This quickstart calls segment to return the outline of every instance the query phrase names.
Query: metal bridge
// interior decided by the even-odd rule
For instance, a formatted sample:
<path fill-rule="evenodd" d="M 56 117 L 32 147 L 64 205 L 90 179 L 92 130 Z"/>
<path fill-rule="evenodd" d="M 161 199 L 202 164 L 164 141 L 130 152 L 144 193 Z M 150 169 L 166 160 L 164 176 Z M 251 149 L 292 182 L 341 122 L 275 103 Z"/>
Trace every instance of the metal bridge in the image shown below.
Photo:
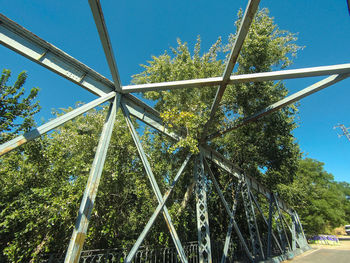
<path fill-rule="evenodd" d="M 81 256 L 91 214 L 94 204 L 118 108 L 122 110 L 155 195 L 159 203 L 152 216 L 132 248 L 124 258 L 124 262 L 132 262 L 144 239 L 158 215 L 162 213 L 170 232 L 177 255 L 176 260 L 183 262 L 192 262 L 177 234 L 166 205 L 167 200 L 187 164 L 191 161 L 195 163 L 197 223 L 198 229 L 198 246 L 197 250 L 198 262 L 226 261 L 231 242 L 231 232 L 234 231 L 247 260 L 251 262 L 270 260 L 274 254 L 271 250 L 278 249 L 278 256 L 273 260 L 280 261 L 309 248 L 297 214 L 282 200 L 254 178 L 236 168 L 233 163 L 209 146 L 207 142 L 280 109 L 305 97 L 345 79 L 350 76 L 350 64 L 335 65 L 239 75 L 231 75 L 243 44 L 259 4 L 260 0 L 249 0 L 223 75 L 219 77 L 126 86 L 122 86 L 112 47 L 99 0 L 89 0 L 90 5 L 104 51 L 113 79 L 109 80 L 82 63 L 1 14 L 0 19 L 0 43 L 27 58 L 78 85 L 99 97 L 93 101 L 55 119 L 0 146 L 0 156 L 38 137 L 101 104 L 108 101 L 110 105 L 91 169 L 74 230 L 65 257 L 65 262 L 78 262 Z M 245 82 L 258 82 L 311 77 L 315 76 L 329 76 L 324 79 L 267 107 L 261 111 L 224 130 L 218 131 L 212 134 L 202 134 L 202 141 L 199 146 L 200 152 L 197 156 L 188 155 L 180 168 L 170 188 L 165 194 L 161 193 L 148 160 L 132 122 L 132 116 L 160 132 L 176 140 L 182 136 L 169 131 L 156 110 L 131 94 L 137 92 L 207 87 L 219 87 L 211 107 L 210 117 L 204 128 L 211 125 L 227 85 Z M 209 176 L 220 197 L 230 218 L 226 239 L 223 243 L 221 256 L 213 258 L 213 249 L 210 237 L 209 216 L 207 208 L 207 196 L 206 181 Z M 238 182 L 236 186 L 236 198 L 231 207 L 222 193 L 211 168 L 213 164 L 235 177 Z M 235 219 L 235 215 L 239 193 L 242 197 L 249 234 L 249 238 L 244 237 Z M 269 202 L 269 217 L 265 218 L 254 192 L 265 197 Z M 256 211 L 261 213 L 266 229 L 266 233 L 259 229 L 256 219 Z M 292 220 L 290 225 L 282 213 L 288 213 Z M 277 233 L 273 231 L 272 224 L 277 225 Z"/>

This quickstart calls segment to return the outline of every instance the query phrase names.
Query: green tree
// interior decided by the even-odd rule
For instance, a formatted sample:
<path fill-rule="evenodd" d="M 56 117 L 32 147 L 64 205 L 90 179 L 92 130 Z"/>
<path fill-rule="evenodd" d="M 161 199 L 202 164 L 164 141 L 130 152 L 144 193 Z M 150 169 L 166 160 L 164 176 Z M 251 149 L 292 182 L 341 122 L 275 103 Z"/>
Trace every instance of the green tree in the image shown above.
<path fill-rule="evenodd" d="M 345 223 L 349 212 L 350 203 L 346 199 L 346 191 L 350 190 L 348 185 L 335 182 L 333 175 L 324 170 L 324 163 L 310 158 L 306 158 L 301 160 L 300 161 L 300 165 L 293 183 L 285 186 L 280 185 L 279 188 L 280 192 L 289 203 L 293 205 L 297 211 L 299 215 L 305 231 L 308 235 L 317 234 L 331 234 L 332 229 Z"/>
<path fill-rule="evenodd" d="M 277 182 L 292 176 L 296 169 L 299 153 L 299 149 L 291 132 L 296 126 L 294 119 L 296 112 L 295 106 L 290 106 L 259 121 L 246 126 L 225 136 L 213 142 L 212 146 L 221 150 L 240 167 L 252 174 L 262 176 L 260 169 L 267 169 L 266 177 L 272 177 L 275 183 L 277 177 L 281 177 Z M 226 59 L 219 59 L 227 55 L 237 35 L 231 34 L 227 45 L 223 45 L 220 37 L 209 51 L 201 55 L 201 42 L 199 36 L 192 56 L 187 44 L 178 40 L 178 47 L 171 50 L 171 55 L 166 52 L 158 57 L 153 57 L 146 65 L 142 65 L 145 70 L 139 74 L 134 75 L 133 82 L 137 84 L 188 79 L 213 77 L 222 75 L 225 65 Z M 156 101 L 156 109 L 160 111 L 163 118 L 173 129 L 179 132 L 185 128 L 185 139 L 174 145 L 170 150 L 182 147 L 196 152 L 199 139 L 203 132 L 203 124 L 207 121 L 216 90 L 212 87 L 203 87 L 195 89 L 182 89 L 167 91 L 154 91 L 145 93 L 143 97 Z M 267 9 L 263 9 L 258 12 L 247 37 L 238 60 L 237 74 L 267 71 L 278 68 L 284 68 L 291 64 L 291 59 L 300 48 L 295 44 L 296 36 L 288 32 L 279 29 L 268 15 Z M 223 97 L 223 101 L 215 117 L 215 121 L 208 131 L 210 133 L 226 127 L 239 119 L 249 116 L 284 97 L 289 92 L 282 82 L 267 81 L 267 82 L 244 83 L 237 85 L 229 85 Z M 242 15 L 240 11 L 236 27 L 240 23 Z"/>
<path fill-rule="evenodd" d="M 300 156 L 300 151 L 292 132 L 296 125 L 294 118 L 297 112 L 296 106 L 292 105 L 263 118 L 259 121 L 245 126 L 211 142 L 210 146 L 222 153 L 244 171 L 256 177 L 271 188 L 276 189 L 279 183 L 291 183 L 296 173 Z M 202 87 L 195 89 L 180 89 L 168 91 L 154 91 L 143 94 L 145 98 L 155 101 L 155 108 L 160 111 L 163 119 L 171 129 L 183 135 L 184 139 L 174 143 L 161 135 L 154 135 L 162 138 L 152 143 L 160 143 L 161 147 L 153 145 L 153 149 L 165 148 L 169 156 L 165 160 L 176 160 L 183 156 L 186 151 L 198 152 L 198 143 L 203 133 L 203 125 L 208 119 L 216 89 L 212 87 Z M 157 57 L 153 56 L 147 65 L 142 65 L 145 71 L 133 76 L 133 83 L 137 84 L 221 76 L 223 72 L 229 51 L 233 44 L 238 30 L 234 34 L 230 34 L 227 45 L 219 38 L 207 52 L 202 52 L 199 36 L 192 55 L 186 42 L 178 41 L 178 46 Z M 262 72 L 285 68 L 289 66 L 300 47 L 295 44 L 296 36 L 288 31 L 280 30 L 269 15 L 267 9 L 262 9 L 256 15 L 242 49 L 238 61 L 237 74 Z M 225 92 L 220 106 L 215 116 L 215 120 L 206 132 L 210 133 L 227 127 L 236 121 L 249 116 L 285 97 L 288 91 L 283 82 L 266 81 L 262 82 L 243 83 L 238 85 L 229 85 Z M 210 210 L 216 212 L 211 221 L 212 233 L 223 233 L 223 229 L 227 222 L 226 212 L 221 205 L 218 197 L 209 185 Z M 224 188 L 234 182 L 233 177 L 218 170 L 220 185 Z M 182 182 L 180 189 L 191 189 L 193 175 Z M 236 24 L 237 29 L 243 13 L 239 12 Z M 192 204 L 188 211 L 193 217 L 195 208 Z M 225 192 L 228 198 L 232 195 L 232 187 Z M 175 194 L 179 200 L 174 203 L 181 203 L 180 191 Z M 196 229 L 195 222 L 190 220 L 191 229 Z M 156 154 L 155 162 L 160 162 L 160 156 Z M 167 154 L 163 150 L 162 157 Z M 193 231 L 191 237 L 196 238 Z M 162 171 L 166 175 L 166 168 Z"/>
<path fill-rule="evenodd" d="M 7 84 L 11 74 L 10 70 L 4 69 L 0 78 L 0 143 L 7 141 L 12 136 L 24 131 L 30 130 L 34 125 L 34 121 L 33 117 L 40 109 L 39 103 L 33 101 L 36 99 L 39 89 L 37 88 L 32 88 L 27 96 L 23 86 L 27 78 L 26 72 L 20 72 L 16 81 L 12 86 Z"/>
<path fill-rule="evenodd" d="M 44 253 L 65 250 L 72 232 L 80 201 L 90 169 L 106 110 L 98 109 L 67 123 L 52 133 L 24 147 L 21 156 L 12 153 L 1 159 L 0 178 L 0 210 L 0 243 L 1 249 L 9 262 L 22 262 L 35 261 Z M 85 248 L 130 247 L 142 230 L 157 204 L 157 202 L 139 159 L 137 152 L 122 115 L 119 112 L 113 134 L 86 241 Z M 145 93 L 144 97 L 155 101 L 155 106 L 171 129 L 184 135 L 184 139 L 177 143 L 151 129 L 144 129 L 142 140 L 160 189 L 165 192 L 188 152 L 198 153 L 198 143 L 203 133 L 203 124 L 207 121 L 216 89 L 211 86 L 198 89 L 177 90 Z M 291 132 L 295 126 L 293 117 L 297 110 L 292 106 L 212 142 L 211 146 L 223 153 L 237 165 L 273 187 L 279 182 L 291 180 L 295 174 L 299 151 Z M 147 65 L 143 65 L 144 71 L 133 77 L 133 83 L 145 83 L 220 76 L 223 72 L 228 53 L 237 33 L 229 36 L 227 44 L 223 44 L 221 38 L 206 52 L 202 52 L 199 36 L 192 55 L 187 44 L 178 40 L 178 46 L 170 51 L 152 59 Z M 299 47 L 295 43 L 296 39 L 293 34 L 280 30 L 269 16 L 267 9 L 258 12 L 244 45 L 238 63 L 238 73 L 267 71 L 288 66 Z M 286 96 L 287 90 L 281 82 L 262 82 L 228 86 L 213 124 L 208 129 L 209 133 L 226 127 L 232 123 L 232 118 L 243 118 Z M 193 189 L 193 162 L 186 169 L 167 204 L 170 213 L 182 241 L 192 241 L 197 239 L 194 198 L 190 194 Z M 228 220 L 226 213 L 209 183 L 209 212 L 213 215 L 210 224 L 216 240 L 222 240 Z M 147 245 L 171 245 L 166 223 L 160 217 L 143 243 Z M 235 179 L 217 169 L 220 174 L 219 181 L 227 197 L 232 197 L 233 190 L 230 185 Z M 236 26 L 242 20 L 240 12 Z"/>
<path fill-rule="evenodd" d="M 24 146 L 21 154 L 11 153 L 1 158 L 0 179 L 0 186 L 2 190 L 0 194 L 0 245 L 4 262 L 37 262 L 43 254 L 51 252 L 64 253 L 67 248 L 73 229 L 80 203 L 90 170 L 106 113 L 106 109 L 97 109 L 66 123 L 50 134 Z M 154 209 L 157 203 L 139 160 L 135 147 L 121 112 L 118 112 L 117 118 L 106 161 L 85 245 L 84 249 L 123 247 L 130 248 L 143 228 Z M 166 244 L 158 240 L 164 230 L 165 224 L 159 224 L 155 226 L 157 230 L 150 234 L 145 244 Z M 71 108 L 57 114 L 62 114 L 71 110 Z"/>

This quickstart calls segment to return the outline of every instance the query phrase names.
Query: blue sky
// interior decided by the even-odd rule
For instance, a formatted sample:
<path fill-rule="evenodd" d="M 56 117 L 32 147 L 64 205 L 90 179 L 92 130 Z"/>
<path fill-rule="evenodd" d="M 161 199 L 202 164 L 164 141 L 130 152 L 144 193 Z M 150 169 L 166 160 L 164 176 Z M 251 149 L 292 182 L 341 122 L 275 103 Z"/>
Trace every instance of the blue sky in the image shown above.
<path fill-rule="evenodd" d="M 220 35 L 225 41 L 230 33 L 234 31 L 234 22 L 239 8 L 245 9 L 248 0 L 185 1 L 185 0 L 172 1 L 148 0 L 150 1 L 105 0 L 101 1 L 123 85 L 130 84 L 131 75 L 138 73 L 142 70 L 139 64 L 144 64 L 153 55 L 158 56 L 175 44 L 178 37 L 192 46 L 199 34 L 202 39 L 202 49 L 207 50 Z M 261 0 L 260 7 L 267 7 L 280 28 L 299 34 L 297 44 L 305 47 L 299 54 L 291 68 L 295 68 L 350 63 L 350 19 L 345 0 L 295 0 L 291 1 Z M 87 1 L 49 0 L 0 0 L 1 13 L 28 29 L 40 37 L 51 43 L 105 76 L 111 79 L 89 6 Z M 299 127 L 294 133 L 305 156 L 324 162 L 326 170 L 334 175 L 336 180 L 350 182 L 350 142 L 344 137 L 338 138 L 337 133 L 341 130 L 334 130 L 333 126 L 341 122 L 350 128 L 350 78 L 300 101 L 298 120 Z M 0 68 L 12 69 L 13 79 L 23 70 L 27 70 L 29 77 L 26 88 L 36 86 L 40 88 L 39 100 L 43 108 L 37 119 L 39 124 L 52 118 L 51 110 L 73 106 L 78 101 L 88 102 L 96 97 L 76 85 L 30 61 L 0 45 Z M 310 78 L 285 81 L 291 93 L 302 89 L 323 78 Z"/>

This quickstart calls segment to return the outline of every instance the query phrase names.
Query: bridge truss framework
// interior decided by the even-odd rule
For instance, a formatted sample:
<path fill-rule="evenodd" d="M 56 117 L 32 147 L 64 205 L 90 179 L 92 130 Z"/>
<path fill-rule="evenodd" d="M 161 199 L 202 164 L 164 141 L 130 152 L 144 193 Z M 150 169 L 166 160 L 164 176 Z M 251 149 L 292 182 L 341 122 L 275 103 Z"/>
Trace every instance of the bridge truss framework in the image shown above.
<path fill-rule="evenodd" d="M 235 42 L 233 46 L 222 77 L 209 78 L 126 86 L 122 86 L 99 0 L 89 0 L 90 5 L 113 80 L 109 80 L 69 55 L 30 32 L 0 13 L 0 43 L 27 58 L 67 79 L 98 96 L 98 98 L 35 129 L 5 143 L 0 146 L 0 156 L 40 136 L 74 118 L 105 102 L 110 102 L 109 110 L 103 128 L 79 211 L 74 230 L 66 253 L 65 262 L 79 262 L 101 176 L 117 112 L 121 108 L 158 202 L 157 208 L 126 258 L 124 262 L 131 262 L 142 242 L 158 216 L 161 212 L 166 221 L 180 260 L 184 262 L 189 262 L 166 207 L 166 202 L 182 172 L 191 159 L 195 162 L 196 194 L 199 255 L 201 262 L 212 262 L 212 256 L 209 227 L 209 216 L 207 208 L 207 197 L 206 180 L 210 177 L 230 218 L 221 262 L 225 262 L 230 244 L 232 229 L 236 233 L 247 256 L 252 263 L 271 258 L 271 249 L 273 244 L 279 249 L 281 256 L 301 251 L 307 247 L 306 239 L 297 213 L 288 207 L 285 202 L 252 177 L 235 168 L 234 164 L 219 153 L 207 145 L 208 141 L 249 123 L 349 77 L 350 73 L 350 64 L 346 64 L 258 73 L 239 75 L 231 75 L 246 36 L 258 7 L 260 0 L 249 0 Z M 211 125 L 227 85 L 245 82 L 256 82 L 311 77 L 324 75 L 328 77 L 267 107 L 261 111 L 222 131 L 203 135 L 203 142 L 199 145 L 200 153 L 196 156 L 188 155 L 179 170 L 171 186 L 165 194 L 161 193 L 142 145 L 131 120 L 131 116 L 141 121 L 160 132 L 178 141 L 182 137 L 168 130 L 157 111 L 131 94 L 133 92 L 140 92 L 205 87 L 218 87 L 212 106 L 209 120 L 204 127 Z M 208 161 L 235 177 L 239 182 L 236 186 L 236 197 L 231 208 L 225 199 Z M 245 210 L 250 237 L 250 245 L 243 237 L 235 220 L 238 194 L 241 194 Z M 268 230 L 267 239 L 267 247 L 263 247 L 256 219 L 256 209 L 261 214 Z M 265 217 L 252 190 L 265 196 L 270 202 L 269 218 Z M 291 216 L 293 224 L 289 225 L 283 215 L 282 210 Z M 277 236 L 272 230 L 273 220 L 277 226 Z"/>

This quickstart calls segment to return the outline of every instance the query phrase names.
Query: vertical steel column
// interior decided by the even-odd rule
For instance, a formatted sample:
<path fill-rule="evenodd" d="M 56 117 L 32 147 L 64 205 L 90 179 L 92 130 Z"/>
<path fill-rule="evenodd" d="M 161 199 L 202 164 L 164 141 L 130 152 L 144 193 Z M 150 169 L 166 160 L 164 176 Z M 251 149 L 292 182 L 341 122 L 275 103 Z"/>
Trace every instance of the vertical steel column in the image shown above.
<path fill-rule="evenodd" d="M 196 183 L 196 203 L 197 219 L 197 223 L 199 254 L 199 263 L 211 263 L 212 261 L 211 246 L 209 228 L 209 223 L 207 203 L 207 182 L 204 171 L 203 157 L 201 153 L 197 158 L 195 165 L 194 171 Z"/>
<path fill-rule="evenodd" d="M 163 197 L 161 193 L 158 185 L 155 178 L 150 165 L 143 148 L 134 126 L 132 123 L 129 112 L 124 103 L 121 104 L 121 105 L 127 124 L 138 151 L 141 160 L 143 164 L 145 170 L 150 182 L 159 204 L 163 205 L 163 215 L 168 227 L 179 256 L 181 261 L 182 262 L 187 263 L 187 259 L 183 248 L 171 219 L 170 215 L 166 206 L 164 203 Z"/>
<path fill-rule="evenodd" d="M 242 183 L 240 179 L 235 189 L 235 196 L 233 202 L 232 211 L 232 215 L 230 218 L 229 226 L 227 231 L 223 253 L 221 261 L 221 263 L 225 263 L 228 253 L 229 245 L 230 245 L 232 229 L 234 224 L 234 218 L 237 207 L 238 202 L 238 198 L 241 191 L 241 185 Z"/>
<path fill-rule="evenodd" d="M 98 188 L 110 140 L 112 133 L 117 111 L 120 101 L 120 95 L 116 95 L 110 106 L 100 139 L 92 166 L 79 211 L 79 213 L 66 255 L 65 259 L 65 263 L 75 263 L 79 262 L 80 256 L 82 250 L 86 235 L 90 218 Z"/>
<path fill-rule="evenodd" d="M 261 240 L 260 238 L 258 226 L 257 226 L 255 213 L 250 194 L 250 188 L 248 184 L 245 180 L 243 180 L 242 189 L 241 193 L 243 198 L 243 202 L 247 219 L 248 226 L 251 240 L 254 258 L 255 260 L 262 259 L 264 258 L 264 254 Z"/>
<path fill-rule="evenodd" d="M 273 208 L 274 197 L 271 193 L 270 197 L 269 208 L 268 231 L 267 244 L 267 258 L 270 258 L 271 256 L 272 244 L 271 240 L 272 230 L 272 226 Z"/>

